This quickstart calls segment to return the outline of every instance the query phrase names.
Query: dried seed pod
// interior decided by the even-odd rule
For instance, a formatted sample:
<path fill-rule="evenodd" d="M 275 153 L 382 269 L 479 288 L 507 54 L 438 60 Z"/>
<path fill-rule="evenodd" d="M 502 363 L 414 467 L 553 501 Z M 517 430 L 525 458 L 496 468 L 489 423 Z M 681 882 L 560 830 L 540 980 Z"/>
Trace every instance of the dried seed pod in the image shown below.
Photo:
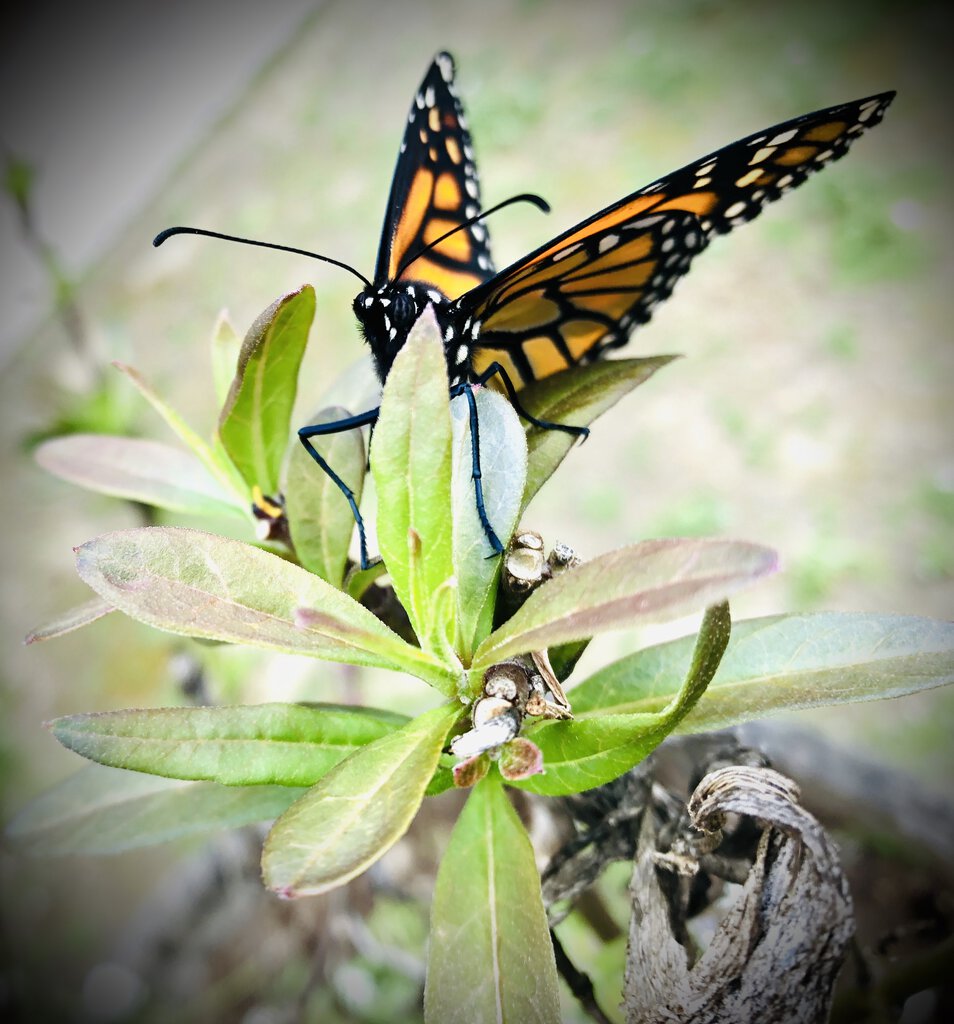
<path fill-rule="evenodd" d="M 513 545 L 516 547 L 526 548 L 534 550 L 543 551 L 544 547 L 544 543 L 541 535 L 534 531 L 523 531 L 514 536 Z"/>
<path fill-rule="evenodd" d="M 491 666 L 484 675 L 484 694 L 489 697 L 499 697 L 509 701 L 520 707 L 525 703 L 530 691 L 530 685 L 527 670 L 516 661 L 507 661 Z"/>
<path fill-rule="evenodd" d="M 499 698 L 486 697 L 476 702 L 473 712 L 475 727 L 453 739 L 450 746 L 451 752 L 463 760 L 498 747 L 514 738 L 520 730 L 521 717 L 510 703 Z"/>
<path fill-rule="evenodd" d="M 570 546 L 562 542 L 556 542 L 548 557 L 547 562 L 552 575 L 557 575 L 566 570 L 581 564 L 582 560 Z"/>
<path fill-rule="evenodd" d="M 501 697 L 484 697 L 474 703 L 472 714 L 472 720 L 475 729 L 479 729 L 495 718 L 513 711 L 513 703 Z"/>
<path fill-rule="evenodd" d="M 542 549 L 528 547 L 514 546 L 508 553 L 505 559 L 502 578 L 505 586 L 512 594 L 526 594 L 549 577 L 549 570 Z"/>

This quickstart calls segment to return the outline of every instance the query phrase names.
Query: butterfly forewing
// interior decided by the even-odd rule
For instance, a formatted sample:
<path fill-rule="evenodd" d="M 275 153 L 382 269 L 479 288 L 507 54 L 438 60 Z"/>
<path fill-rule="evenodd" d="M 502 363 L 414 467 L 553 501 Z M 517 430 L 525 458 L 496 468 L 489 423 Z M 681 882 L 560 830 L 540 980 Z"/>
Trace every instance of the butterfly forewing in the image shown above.
<path fill-rule="evenodd" d="M 612 229 L 575 240 L 545 259 L 525 267 L 487 301 L 481 315 L 481 330 L 473 356 L 474 371 L 480 373 L 495 361 L 501 364 L 516 385 L 538 379 L 590 360 L 607 347 L 623 343 L 633 327 L 648 320 L 655 305 L 670 295 L 675 280 L 687 271 L 693 256 L 703 248 L 706 240 L 695 214 L 676 212 L 640 214 L 627 221 L 615 223 Z"/>
<path fill-rule="evenodd" d="M 688 270 L 693 255 L 704 247 L 710 237 L 754 218 L 768 204 L 802 182 L 812 172 L 844 154 L 855 137 L 879 122 L 895 93 L 885 93 L 801 116 L 738 141 L 650 184 L 579 224 L 459 299 L 459 314 L 480 326 L 472 357 L 477 373 L 496 360 L 508 371 L 517 387 L 579 363 L 590 361 L 608 348 L 624 344 L 635 326 L 648 320 L 655 305 L 669 295 L 676 280 Z"/>
<path fill-rule="evenodd" d="M 493 272 L 487 230 L 481 222 L 458 231 L 416 260 L 414 255 L 480 211 L 479 186 L 471 142 L 454 86 L 454 65 L 449 53 L 437 54 L 412 102 L 392 184 L 384 224 L 375 277 L 376 284 L 406 280 L 422 282 L 435 287 L 454 300 L 491 277 Z"/>

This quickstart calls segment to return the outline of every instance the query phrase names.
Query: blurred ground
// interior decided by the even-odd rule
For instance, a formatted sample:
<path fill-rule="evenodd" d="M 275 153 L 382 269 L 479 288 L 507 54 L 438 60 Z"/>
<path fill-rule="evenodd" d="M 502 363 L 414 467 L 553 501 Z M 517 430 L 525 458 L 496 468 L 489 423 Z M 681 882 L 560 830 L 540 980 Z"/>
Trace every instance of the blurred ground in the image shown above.
<path fill-rule="evenodd" d="M 214 421 L 206 340 L 221 306 L 242 330 L 277 294 L 313 280 L 320 305 L 299 393 L 302 423 L 319 404 L 322 391 L 361 352 L 350 309 L 353 280 L 311 260 L 183 238 L 154 251 L 148 242 L 159 228 L 182 222 L 316 249 L 370 272 L 406 106 L 433 52 L 445 46 L 455 54 L 488 204 L 520 191 L 539 191 L 554 207 L 549 219 L 518 207 L 490 224 L 499 266 L 655 177 L 749 132 L 812 109 L 890 88 L 900 92 L 884 123 L 854 146 L 852 153 L 737 233 L 715 242 L 627 352 L 686 354 L 607 416 L 540 494 L 527 524 L 590 555 L 649 536 L 700 533 L 742 536 L 778 547 L 786 571 L 736 602 L 736 617 L 808 608 L 890 611 L 951 618 L 954 612 L 954 451 L 952 447 L 952 166 L 947 73 L 940 48 L 947 22 L 942 5 L 869 3 L 772 8 L 743 2 L 543 3 L 327 3 L 267 68 L 246 68 L 251 87 L 181 164 L 83 282 L 77 296 L 97 362 L 131 361 L 203 429 Z M 40 727 L 43 720 L 64 712 L 177 702 L 169 661 L 178 643 L 118 618 L 37 648 L 18 646 L 27 631 L 85 596 L 71 569 L 70 547 L 99 533 L 138 522 L 133 510 L 44 477 L 25 451 L 26 438 L 92 415 L 79 399 L 90 380 L 53 320 L 26 344 L 0 380 L 7 529 L 3 543 L 4 660 L 1 699 L 5 815 L 77 766 Z M 1 868 L 8 930 L 28 978 L 56 977 L 66 1006 L 85 1007 L 86 1019 L 109 1020 L 91 987 L 123 923 L 179 855 L 168 847 L 104 861 L 21 863 L 4 854 Z M 804 716 L 813 724 L 906 767 L 938 790 L 949 786 L 952 699 L 942 691 L 928 696 Z M 221 700 L 336 699 L 354 679 L 332 666 L 219 651 L 207 660 Z M 93 411 L 101 421 L 162 437 L 162 425 L 117 384 Z M 418 684 L 372 678 L 367 684 L 377 704 L 427 702 Z M 613 636 L 586 653 L 591 666 L 656 636 Z"/>

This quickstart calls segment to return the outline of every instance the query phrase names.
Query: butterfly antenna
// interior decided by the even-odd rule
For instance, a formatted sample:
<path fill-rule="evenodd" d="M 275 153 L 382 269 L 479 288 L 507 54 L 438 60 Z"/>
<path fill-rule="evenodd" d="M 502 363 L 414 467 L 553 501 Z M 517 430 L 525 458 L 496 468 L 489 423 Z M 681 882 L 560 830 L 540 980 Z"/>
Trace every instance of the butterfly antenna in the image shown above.
<path fill-rule="evenodd" d="M 166 228 L 153 238 L 153 245 L 157 247 L 174 235 L 188 234 L 204 236 L 255 246 L 288 252 L 313 258 L 339 267 L 349 272 L 358 278 L 370 288 L 371 283 L 365 276 L 348 264 L 326 256 L 298 248 L 277 244 L 264 242 L 203 229 L 181 226 Z"/>
<path fill-rule="evenodd" d="M 549 213 L 551 208 L 543 198 L 535 194 L 526 193 L 513 196 L 474 216 L 457 225 L 420 249 L 410 258 L 404 261 L 397 273 L 393 276 L 399 279 L 410 265 L 454 234 L 469 227 L 496 212 L 516 203 L 523 202 L 529 203 L 545 213 Z"/>

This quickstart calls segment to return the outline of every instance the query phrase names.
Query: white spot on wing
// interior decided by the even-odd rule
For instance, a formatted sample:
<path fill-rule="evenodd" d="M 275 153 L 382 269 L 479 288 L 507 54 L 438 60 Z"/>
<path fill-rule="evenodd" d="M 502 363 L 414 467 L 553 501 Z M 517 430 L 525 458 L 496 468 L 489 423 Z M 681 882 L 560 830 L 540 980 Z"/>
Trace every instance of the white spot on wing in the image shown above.
<path fill-rule="evenodd" d="M 581 247 L 583 243 L 575 243 L 554 254 L 552 257 L 552 262 L 557 262 L 565 258 L 570 255 Z"/>
<path fill-rule="evenodd" d="M 749 162 L 749 166 L 758 164 L 769 158 L 775 151 L 776 146 L 768 146 L 758 149 Z"/>
<path fill-rule="evenodd" d="M 797 129 L 793 129 L 778 134 L 769 141 L 769 145 L 774 147 L 786 143 L 795 137 L 797 133 Z"/>

